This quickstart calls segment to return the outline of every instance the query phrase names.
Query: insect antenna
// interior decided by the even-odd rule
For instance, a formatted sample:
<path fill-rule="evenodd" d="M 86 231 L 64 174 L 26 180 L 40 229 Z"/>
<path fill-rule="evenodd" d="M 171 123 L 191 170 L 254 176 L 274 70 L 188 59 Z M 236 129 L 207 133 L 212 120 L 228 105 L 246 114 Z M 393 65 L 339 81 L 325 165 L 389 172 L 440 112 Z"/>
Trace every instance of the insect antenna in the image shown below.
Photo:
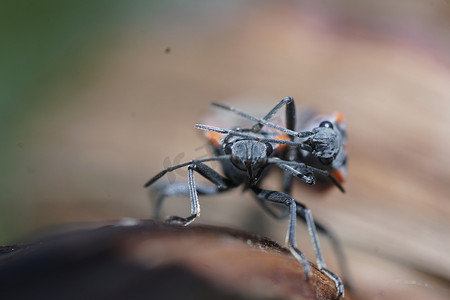
<path fill-rule="evenodd" d="M 201 124 L 197 124 L 196 123 L 195 128 L 202 130 L 215 132 L 223 134 L 229 134 L 243 137 L 265 143 L 283 144 L 291 146 L 299 147 L 303 149 L 306 148 L 305 150 L 310 149 L 305 144 L 296 142 L 267 138 L 263 138 L 257 137 L 251 134 L 236 130 L 230 129 L 226 129 L 207 125 Z"/>
<path fill-rule="evenodd" d="M 299 132 L 294 131 L 286 128 L 281 127 L 275 124 L 264 119 L 253 116 L 242 111 L 236 108 L 222 104 L 216 103 L 212 103 L 212 105 L 221 108 L 235 113 L 243 117 L 253 121 L 258 122 L 264 125 L 283 132 L 289 135 L 301 138 L 305 138 L 311 136 L 313 133 L 309 131 Z"/>

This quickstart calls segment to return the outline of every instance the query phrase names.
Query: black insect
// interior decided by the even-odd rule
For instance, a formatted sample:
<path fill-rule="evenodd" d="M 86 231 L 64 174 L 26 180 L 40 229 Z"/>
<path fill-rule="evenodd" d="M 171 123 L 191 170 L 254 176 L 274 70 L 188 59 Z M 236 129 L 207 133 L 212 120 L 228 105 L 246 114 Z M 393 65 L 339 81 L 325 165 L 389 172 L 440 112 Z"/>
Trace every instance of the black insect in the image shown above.
<path fill-rule="evenodd" d="M 212 147 L 215 156 L 210 158 L 195 160 L 167 168 L 156 175 L 146 183 L 144 187 L 149 187 L 168 172 L 187 166 L 188 170 L 188 184 L 166 184 L 159 186 L 160 194 L 157 200 L 155 211 L 155 218 L 158 214 L 163 201 L 168 196 L 189 196 L 191 200 L 191 215 L 185 218 L 176 216 L 169 217 L 168 221 L 189 225 L 200 213 L 198 195 L 209 195 L 221 193 L 241 185 L 250 190 L 265 210 L 274 216 L 280 218 L 289 217 L 289 226 L 286 239 L 286 244 L 295 258 L 302 264 L 307 279 L 312 274 L 307 259 L 297 246 L 295 234 L 297 216 L 305 222 L 311 237 L 316 255 L 318 267 L 332 278 L 336 283 L 338 294 L 342 295 L 344 290 L 342 281 L 337 275 L 327 269 L 323 259 L 317 233 L 317 229 L 331 237 L 338 253 L 342 253 L 339 245 L 333 235 L 320 224 L 314 221 L 311 212 L 302 204 L 296 201 L 287 193 L 262 189 L 259 184 L 266 174 L 270 166 L 274 165 L 285 171 L 284 188 L 286 192 L 292 181 L 285 178 L 296 177 L 309 184 L 314 184 L 317 175 L 328 178 L 342 190 L 340 183 L 328 170 L 309 165 L 295 157 L 291 157 L 294 149 L 296 154 L 300 149 L 310 153 L 318 159 L 336 158 L 333 141 L 329 137 L 330 126 L 319 126 L 310 131 L 294 132 L 296 124 L 295 105 L 293 98 L 283 98 L 263 119 L 256 118 L 235 109 L 220 104 L 215 105 L 235 112 L 258 123 L 252 127 L 226 129 L 206 125 L 196 124 L 195 128 L 207 131 L 207 137 Z M 267 121 L 283 106 L 286 106 L 286 128 L 281 127 Z M 207 161 L 220 161 L 224 176 L 206 165 Z M 195 171 L 215 185 L 196 184 L 194 178 Z M 287 208 L 278 215 L 269 205 L 271 204 L 280 205 Z M 272 127 L 280 131 L 280 133 L 264 130 L 264 126 Z"/>

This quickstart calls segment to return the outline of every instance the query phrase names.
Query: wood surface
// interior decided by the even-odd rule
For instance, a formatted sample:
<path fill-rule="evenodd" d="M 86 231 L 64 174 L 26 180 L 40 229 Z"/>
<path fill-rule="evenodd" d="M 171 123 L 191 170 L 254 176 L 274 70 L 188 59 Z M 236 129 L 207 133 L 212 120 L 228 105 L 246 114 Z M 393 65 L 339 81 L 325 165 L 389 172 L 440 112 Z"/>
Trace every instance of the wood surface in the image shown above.
<path fill-rule="evenodd" d="M 129 219 L 125 225 L 118 224 L 96 229 L 76 231 L 46 238 L 27 245 L 7 246 L 0 248 L 0 296 L 4 299 L 125 299 L 243 299 L 337 299 L 335 284 L 327 275 L 321 272 L 313 265 L 311 277 L 307 280 L 300 264 L 291 256 L 289 251 L 271 240 L 252 234 L 224 228 L 208 226 L 181 226 L 135 220 L 131 225 Z"/>

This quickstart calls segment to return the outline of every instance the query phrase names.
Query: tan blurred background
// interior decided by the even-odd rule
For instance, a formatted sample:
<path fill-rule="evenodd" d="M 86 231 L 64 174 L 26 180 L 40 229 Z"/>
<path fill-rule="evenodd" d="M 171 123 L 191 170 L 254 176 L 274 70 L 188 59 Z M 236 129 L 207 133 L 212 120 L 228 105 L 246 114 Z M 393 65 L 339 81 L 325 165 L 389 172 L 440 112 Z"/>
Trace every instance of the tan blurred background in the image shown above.
<path fill-rule="evenodd" d="M 450 4 L 447 0 L 381 1 L 190 1 L 80 1 L 44 1 L 37 4 L 2 4 L 2 30 L 7 39 L 1 51 L 1 163 L 0 244 L 18 242 L 31 233 L 52 226 L 90 221 L 113 221 L 124 217 L 148 218 L 152 211 L 149 193 L 141 186 L 164 166 L 163 161 L 186 160 L 207 155 L 205 141 L 193 125 L 203 120 L 211 101 L 220 102 L 264 113 L 283 97 L 293 96 L 301 108 L 309 107 L 323 113 L 342 111 L 346 118 L 349 137 L 349 174 L 344 195 L 335 188 L 321 195 L 309 187 L 296 185 L 294 197 L 311 208 L 316 218 L 333 229 L 344 245 L 358 296 L 362 299 L 448 299 L 450 295 L 450 157 Z M 266 235 L 283 243 L 287 223 L 273 220 L 260 209 L 250 195 L 238 189 L 222 196 L 201 198 L 202 214 L 198 222 L 243 229 Z M 168 199 L 163 209 L 165 215 L 186 215 L 189 211 L 189 199 Z M 306 230 L 299 224 L 298 237 L 300 247 L 312 261 L 314 257 Z M 331 270 L 339 270 L 327 240 L 321 237 L 327 261 Z M 273 189 L 280 185 L 279 173 L 264 182 Z M 174 178 L 182 181 L 188 178 L 178 171 Z"/>

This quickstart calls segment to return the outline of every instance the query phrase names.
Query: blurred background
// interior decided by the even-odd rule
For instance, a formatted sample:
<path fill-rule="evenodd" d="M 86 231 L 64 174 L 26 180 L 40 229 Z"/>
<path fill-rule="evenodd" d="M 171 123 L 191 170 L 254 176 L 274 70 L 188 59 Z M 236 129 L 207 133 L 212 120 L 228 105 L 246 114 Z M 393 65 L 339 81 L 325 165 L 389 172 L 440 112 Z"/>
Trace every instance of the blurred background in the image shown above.
<path fill-rule="evenodd" d="M 0 5 L 0 29 L 2 40 L 0 51 L 0 175 L 0 244 L 23 242 L 35 232 L 51 227 L 84 222 L 114 222 L 124 217 L 148 218 L 152 213 L 151 196 L 142 186 L 151 176 L 171 164 L 209 155 L 205 139 L 192 125 L 211 119 L 209 103 L 214 101 L 233 105 L 262 116 L 285 96 L 294 96 L 300 109 L 312 108 L 321 113 L 344 112 L 348 129 L 349 173 L 345 195 L 334 189 L 319 194 L 311 187 L 297 184 L 293 196 L 308 206 L 316 218 L 332 229 L 340 239 L 347 254 L 354 287 L 362 299 L 448 299 L 450 295 L 450 62 L 450 1 L 443 0 L 356 1 L 352 0 L 270 1 L 169 0 L 163 1 L 44 1 L 3 1 Z M 249 194 L 237 189 L 221 196 L 201 198 L 202 214 L 197 223 L 220 225 L 257 232 L 283 244 L 287 223 L 273 220 L 263 212 Z M 188 215 L 189 199 L 167 199 L 163 209 L 163 215 Z M 312 247 L 303 224 L 298 224 L 299 247 L 314 261 Z M 322 237 L 326 260 L 331 270 L 340 271 L 328 241 Z M 280 176 L 276 172 L 263 183 L 273 189 L 281 187 Z M 180 170 L 161 182 L 187 180 L 186 170 Z"/>

